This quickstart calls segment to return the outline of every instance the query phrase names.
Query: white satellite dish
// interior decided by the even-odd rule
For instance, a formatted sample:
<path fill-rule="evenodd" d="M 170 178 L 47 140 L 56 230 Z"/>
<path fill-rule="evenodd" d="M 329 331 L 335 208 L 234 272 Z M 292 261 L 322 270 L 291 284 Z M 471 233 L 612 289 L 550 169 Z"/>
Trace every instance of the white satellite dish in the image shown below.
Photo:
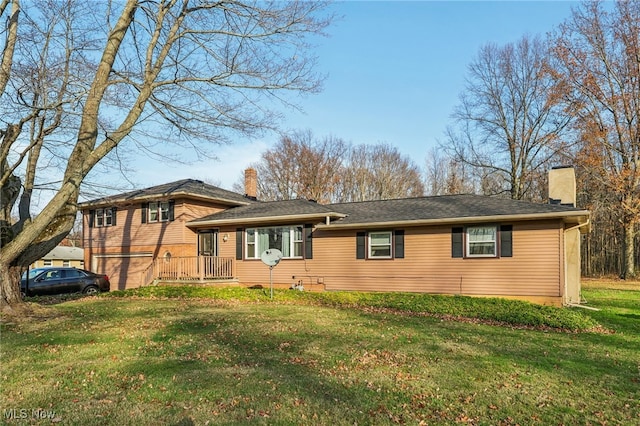
<path fill-rule="evenodd" d="M 277 249 L 268 249 L 263 251 L 260 257 L 263 263 L 270 267 L 273 267 L 277 265 L 281 259 L 282 259 L 283 255 L 281 251 Z"/>
<path fill-rule="evenodd" d="M 282 259 L 283 255 L 281 251 L 277 249 L 268 249 L 263 251 L 260 257 L 263 263 L 269 266 L 270 272 L 270 289 L 271 299 L 273 299 L 273 288 L 272 271 L 273 267 L 277 265 L 280 261 Z"/>

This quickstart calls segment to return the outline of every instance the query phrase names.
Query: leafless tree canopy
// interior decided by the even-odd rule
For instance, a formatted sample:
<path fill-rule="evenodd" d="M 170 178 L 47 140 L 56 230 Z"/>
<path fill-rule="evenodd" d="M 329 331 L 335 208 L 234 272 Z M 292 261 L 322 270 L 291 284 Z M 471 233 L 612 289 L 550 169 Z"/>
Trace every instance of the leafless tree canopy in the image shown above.
<path fill-rule="evenodd" d="M 126 0 L 115 2 L 45 0 L 23 4 L 18 0 L 0 0 L 3 40 L 0 75 L 0 171 L 2 238 L 0 253 L 0 274 L 3 303 L 14 303 L 17 298 L 17 275 L 21 269 L 53 248 L 72 227 L 80 190 L 89 173 L 105 158 L 117 158 L 120 143 L 161 156 L 170 143 L 204 154 L 210 143 L 227 142 L 231 134 L 252 135 L 278 126 L 273 107 L 290 99 L 285 93 L 317 92 L 323 79 L 314 72 L 315 60 L 305 36 L 321 33 L 332 19 L 324 13 L 325 3 L 306 1 L 230 1 L 184 0 L 150 1 Z M 53 197 L 36 217 L 32 217 L 31 202 L 33 193 L 44 186 L 53 190 Z M 9 215 L 18 202 L 20 220 L 12 225 Z"/>
<path fill-rule="evenodd" d="M 408 158 L 400 153 L 397 148 L 387 144 L 377 144 L 375 145 L 360 145 L 353 148 L 350 153 L 347 164 L 341 174 L 341 187 L 337 201 L 344 202 L 379 200 L 420 196 L 424 196 L 424 187 L 421 172 L 418 166 Z"/>
<path fill-rule="evenodd" d="M 427 194 L 433 196 L 465 193 L 472 194 L 481 192 L 478 186 L 478 177 L 473 174 L 478 171 L 467 164 L 452 157 L 441 149 L 437 148 L 433 148 L 428 151 L 425 161 L 425 184 Z"/>
<path fill-rule="evenodd" d="M 301 198 L 315 200 L 320 203 L 328 203 L 334 198 L 339 182 L 343 159 L 348 151 L 349 145 L 339 138 L 329 137 L 322 139 L 315 139 L 311 132 L 305 131 L 282 137 L 277 144 L 263 153 L 261 161 L 254 165 L 258 174 L 258 198 L 265 200 L 284 200 Z"/>
<path fill-rule="evenodd" d="M 451 157 L 482 171 L 485 181 L 500 183 L 495 192 L 507 192 L 513 199 L 532 199 L 535 172 L 548 165 L 551 158 L 564 147 L 562 135 L 570 120 L 551 88 L 553 83 L 546 70 L 547 46 L 541 39 L 524 36 L 518 42 L 500 46 L 488 44 L 481 48 L 476 59 L 469 65 L 467 84 L 453 115 L 457 126 L 449 128 L 446 147 Z"/>
<path fill-rule="evenodd" d="M 585 3 L 575 10 L 571 18 L 564 23 L 554 37 L 553 63 L 556 82 L 555 92 L 562 96 L 567 104 L 577 106 L 575 127 L 579 143 L 576 159 L 581 166 L 582 181 L 589 185 L 585 199 L 589 201 L 592 208 L 609 207 L 611 212 L 599 212 L 593 217 L 612 218 L 622 224 L 622 237 L 624 252 L 622 276 L 635 276 L 635 243 L 640 211 L 640 4 L 636 1 L 621 1 L 613 3 L 596 1 Z"/>
<path fill-rule="evenodd" d="M 373 200 L 420 196 L 425 193 L 419 168 L 408 159 L 402 156 L 396 148 L 384 144 L 351 146 L 339 138 L 331 137 L 317 139 L 308 131 L 282 137 L 276 145 L 264 153 L 260 162 L 253 166 L 258 172 L 258 198 L 265 200 L 278 200 L 302 198 L 315 200 L 321 203 Z M 241 184 L 236 184 L 235 189 L 241 191 Z"/>

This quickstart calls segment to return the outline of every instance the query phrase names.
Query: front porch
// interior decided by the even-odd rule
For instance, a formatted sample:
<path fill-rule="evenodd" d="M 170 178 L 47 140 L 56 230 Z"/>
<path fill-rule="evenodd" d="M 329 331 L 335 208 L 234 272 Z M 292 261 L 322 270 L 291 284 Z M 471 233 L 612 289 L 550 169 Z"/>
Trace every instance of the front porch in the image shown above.
<path fill-rule="evenodd" d="M 171 257 L 155 258 L 143 273 L 142 280 L 142 286 L 150 285 L 161 281 L 165 283 L 200 283 L 214 281 L 235 281 L 235 265 L 234 258 L 230 257 L 206 256 L 188 256 L 184 257 Z"/>

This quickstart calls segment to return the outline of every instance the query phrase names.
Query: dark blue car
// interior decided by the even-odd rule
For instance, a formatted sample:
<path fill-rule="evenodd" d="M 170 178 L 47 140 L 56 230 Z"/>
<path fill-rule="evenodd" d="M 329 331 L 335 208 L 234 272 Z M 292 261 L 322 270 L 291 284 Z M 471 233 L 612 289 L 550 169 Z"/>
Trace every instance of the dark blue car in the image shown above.
<path fill-rule="evenodd" d="M 108 276 L 84 270 L 71 267 L 46 267 L 32 269 L 22 275 L 21 284 L 21 292 L 23 296 L 47 295 L 80 292 L 86 294 L 95 294 L 101 291 L 109 291 L 110 285 Z"/>

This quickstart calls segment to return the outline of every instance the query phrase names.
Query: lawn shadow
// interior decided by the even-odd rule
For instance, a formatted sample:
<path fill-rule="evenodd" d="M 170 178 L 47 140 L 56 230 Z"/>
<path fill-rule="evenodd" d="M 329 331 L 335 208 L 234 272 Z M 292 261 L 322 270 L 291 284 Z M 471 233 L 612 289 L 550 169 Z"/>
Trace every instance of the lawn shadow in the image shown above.
<path fill-rule="evenodd" d="M 503 326 L 480 324 L 470 324 L 445 320 L 441 321 L 433 318 L 388 314 L 384 315 L 362 312 L 361 315 L 368 320 L 384 319 L 385 326 L 401 328 L 410 327 L 416 331 L 415 339 L 422 339 L 432 345 L 440 339 L 438 353 L 448 353 L 453 361 L 462 365 L 469 363 L 498 362 L 508 365 L 525 366 L 563 377 L 564 382 L 579 381 L 591 382 L 594 377 L 608 377 L 605 388 L 620 395 L 629 395 L 636 394 L 640 400 L 640 389 L 636 386 L 639 379 L 637 359 L 633 356 L 639 346 L 638 334 L 572 333 L 515 329 Z M 479 347 L 487 355 L 479 356 L 444 348 L 448 341 L 456 343 L 451 347 Z M 428 326 L 437 321 L 438 328 Z"/>
<path fill-rule="evenodd" d="M 294 401 L 304 401 L 305 406 L 328 407 L 347 416 L 351 409 L 368 404 L 362 398 L 362 390 L 349 389 L 329 377 L 320 368 L 320 361 L 306 350 L 310 347 L 322 348 L 326 343 L 322 334 L 311 334 L 305 331 L 297 332 L 295 325 L 282 325 L 289 331 L 281 332 L 265 327 L 259 314 L 251 318 L 242 317 L 244 310 L 200 313 L 186 313 L 184 318 L 172 321 L 153 335 L 151 342 L 160 342 L 141 361 L 129 363 L 123 371 L 132 377 L 141 374 L 162 381 L 182 381 L 182 386 L 189 388 L 190 378 L 199 377 L 197 388 L 187 390 L 191 398 L 205 398 L 219 406 L 237 412 L 238 420 L 245 420 L 245 413 L 265 411 L 277 404 L 288 404 Z M 179 340 L 187 343 L 168 346 L 163 343 Z"/>

